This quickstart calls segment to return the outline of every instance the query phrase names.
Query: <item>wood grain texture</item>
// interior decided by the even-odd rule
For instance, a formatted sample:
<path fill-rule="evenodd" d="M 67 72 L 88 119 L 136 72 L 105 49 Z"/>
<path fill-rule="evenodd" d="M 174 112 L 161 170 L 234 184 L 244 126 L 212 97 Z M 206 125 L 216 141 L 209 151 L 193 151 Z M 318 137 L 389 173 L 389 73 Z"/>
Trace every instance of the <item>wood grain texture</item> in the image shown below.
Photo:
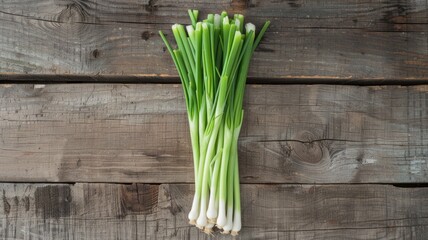
<path fill-rule="evenodd" d="M 69 84 L 48 85 L 0 85 L 0 166 L 1 170 L 0 181 L 75 182 L 140 182 L 151 183 L 182 182 L 192 183 L 193 177 L 190 142 L 181 85 Z M 248 183 L 425 183 L 428 179 L 428 86 L 377 86 L 369 87 L 326 85 L 249 85 L 246 92 L 244 125 L 241 132 L 239 147 L 241 182 Z"/>
<path fill-rule="evenodd" d="M 161 29 L 170 34 L 170 26 L 176 22 L 188 24 L 187 8 L 201 9 L 202 17 L 211 12 L 226 10 L 232 13 L 242 13 L 259 27 L 268 18 L 273 22 L 263 42 L 255 54 L 253 64 L 249 75 L 253 82 L 316 82 L 325 81 L 329 82 L 396 81 L 423 82 L 428 81 L 428 5 L 424 0 L 362 1 L 321 0 L 313 1 L 299 0 L 295 1 L 257 0 L 184 1 L 160 0 L 128 1 L 75 0 L 53 1 L 49 0 L 33 1 L 21 1 L 5 0 L 0 7 L 0 80 L 24 80 L 59 79 L 73 81 L 113 81 L 121 76 L 130 81 L 178 81 L 177 74 L 157 32 Z"/>
<path fill-rule="evenodd" d="M 100 184 L 51 185 L 41 184 L 0 184 L 0 192 L 2 196 L 0 203 L 0 239 L 89 239 L 102 239 L 106 240 L 121 239 L 208 239 L 205 235 L 187 224 L 187 213 L 190 208 L 193 190 L 192 185 L 154 185 L 140 184 L 136 185 Z M 375 185 L 251 185 L 242 185 L 243 228 L 239 239 L 398 239 L 424 239 L 428 233 L 428 188 L 399 188 L 391 186 Z M 210 239 L 231 239 L 230 236 L 217 236 Z M 128 205 L 134 206 L 129 210 Z"/>

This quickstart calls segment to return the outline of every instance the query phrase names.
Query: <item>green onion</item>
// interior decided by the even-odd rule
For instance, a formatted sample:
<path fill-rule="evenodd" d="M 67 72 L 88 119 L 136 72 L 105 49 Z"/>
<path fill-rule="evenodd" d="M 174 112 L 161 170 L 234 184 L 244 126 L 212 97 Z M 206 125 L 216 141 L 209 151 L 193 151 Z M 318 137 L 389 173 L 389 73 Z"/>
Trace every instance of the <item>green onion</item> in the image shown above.
<path fill-rule="evenodd" d="M 177 49 L 173 49 L 161 31 L 160 35 L 170 53 L 179 75 L 182 84 L 188 117 L 194 165 L 195 193 L 192 206 L 188 216 L 191 223 L 210 235 L 214 226 L 223 229 L 223 233 L 237 235 L 241 228 L 241 213 L 238 156 L 238 140 L 243 120 L 243 101 L 246 82 L 251 57 L 271 22 L 266 22 L 256 38 L 255 27 L 251 22 L 244 25 L 244 15 L 236 14 L 230 19 L 225 11 L 220 14 L 208 14 L 207 19 L 198 22 L 198 10 L 188 10 L 192 25 L 185 26 L 178 24 L 174 24 L 171 29 L 177 45 Z"/>

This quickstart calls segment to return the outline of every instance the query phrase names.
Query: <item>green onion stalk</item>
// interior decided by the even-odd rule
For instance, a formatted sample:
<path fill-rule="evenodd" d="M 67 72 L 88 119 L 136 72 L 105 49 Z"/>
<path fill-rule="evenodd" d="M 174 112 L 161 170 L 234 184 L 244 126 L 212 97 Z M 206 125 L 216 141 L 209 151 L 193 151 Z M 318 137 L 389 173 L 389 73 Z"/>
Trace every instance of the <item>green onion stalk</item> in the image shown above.
<path fill-rule="evenodd" d="M 219 14 L 209 14 L 205 20 L 198 21 L 199 12 L 195 10 L 188 10 L 192 24 L 185 27 L 180 24 L 173 24 L 172 29 L 173 36 L 176 42 L 177 48 L 173 49 L 163 33 L 159 32 L 170 54 L 178 72 L 182 85 L 186 106 L 189 125 L 194 165 L 195 193 L 191 209 L 188 216 L 190 224 L 194 225 L 211 235 L 214 225 L 225 234 L 237 235 L 241 228 L 241 214 L 238 157 L 238 140 L 243 120 L 243 101 L 247 75 L 251 58 L 256 48 L 270 23 L 266 22 L 256 38 L 254 25 L 250 23 L 244 24 L 244 15 L 236 14 L 230 19 L 226 12 Z"/>

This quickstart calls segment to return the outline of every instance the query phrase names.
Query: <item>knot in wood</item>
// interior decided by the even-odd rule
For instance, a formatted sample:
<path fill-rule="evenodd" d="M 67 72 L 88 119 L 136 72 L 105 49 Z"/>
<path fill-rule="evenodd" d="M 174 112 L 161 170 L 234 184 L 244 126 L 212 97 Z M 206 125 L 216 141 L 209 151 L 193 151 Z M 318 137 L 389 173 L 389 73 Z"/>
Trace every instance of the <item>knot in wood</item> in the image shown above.
<path fill-rule="evenodd" d="M 145 10 L 150 13 L 157 11 L 158 7 L 158 6 L 154 4 L 156 4 L 157 0 L 149 0 L 147 4 L 145 6 Z"/>
<path fill-rule="evenodd" d="M 121 201 L 121 211 L 122 217 L 129 215 L 145 215 L 153 213 L 157 207 L 158 203 L 158 199 L 159 187 L 158 185 L 142 184 L 133 184 L 131 185 L 126 185 L 122 186 L 121 191 L 120 197 Z"/>
<path fill-rule="evenodd" d="M 154 34 L 148 31 L 144 31 L 141 35 L 141 38 L 145 41 L 149 40 L 149 38 Z"/>
<path fill-rule="evenodd" d="M 81 23 L 86 21 L 87 15 L 86 11 L 80 5 L 75 3 L 73 3 L 66 5 L 66 8 L 61 11 L 58 16 L 58 21 L 62 23 Z"/>
<path fill-rule="evenodd" d="M 323 150 L 322 141 L 317 139 L 314 134 L 310 132 L 305 131 L 297 134 L 296 141 L 292 141 L 289 143 L 292 149 L 293 153 L 293 158 L 296 160 L 307 163 L 314 164 L 321 162 L 323 158 Z"/>
<path fill-rule="evenodd" d="M 241 12 L 245 10 L 249 7 L 249 0 L 232 0 L 231 4 L 230 4 L 232 8 L 232 11 L 239 12 Z"/>

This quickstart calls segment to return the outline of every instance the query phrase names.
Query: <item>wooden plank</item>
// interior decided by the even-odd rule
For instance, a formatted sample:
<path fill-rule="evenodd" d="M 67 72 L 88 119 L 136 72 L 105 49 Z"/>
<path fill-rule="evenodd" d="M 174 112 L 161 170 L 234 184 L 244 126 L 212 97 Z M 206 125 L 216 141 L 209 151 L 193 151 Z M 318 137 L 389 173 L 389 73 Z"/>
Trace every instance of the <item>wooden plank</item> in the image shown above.
<path fill-rule="evenodd" d="M 35 1 L 19 1 L 5 0 L 0 9 L 0 80 L 45 80 L 100 81 L 114 81 L 123 76 L 128 81 L 177 81 L 177 75 L 169 56 L 157 34 L 158 29 L 169 33 L 170 26 L 176 22 L 188 24 L 187 8 L 200 9 L 203 17 L 208 13 L 226 10 L 232 13 L 241 12 L 259 26 L 267 19 L 272 20 L 272 26 L 254 57 L 253 66 L 250 70 L 250 77 L 255 82 L 300 82 L 333 82 L 392 81 L 425 82 L 428 78 L 428 9 L 426 1 L 419 0 L 405 1 L 343 1 L 339 0 L 315 1 L 255 1 L 228 0 L 210 1 L 173 1 L 169 0 L 149 1 L 94 1 L 52 2 L 47 0 Z"/>
<path fill-rule="evenodd" d="M 75 182 L 143 182 L 148 183 L 193 182 L 191 151 L 184 102 L 180 85 L 69 84 L 49 85 L 0 85 L 0 181 Z M 241 181 L 247 183 L 422 183 L 428 181 L 428 86 L 388 86 L 288 85 L 249 85 L 246 93 L 245 106 L 246 113 L 239 146 Z"/>
<path fill-rule="evenodd" d="M 204 234 L 187 224 L 187 213 L 190 208 L 193 190 L 192 185 L 158 185 L 78 184 L 74 185 L 62 184 L 55 185 L 35 184 L 3 184 L 0 187 L 2 198 L 0 202 L 0 238 L 5 239 L 134 239 L 207 239 Z M 428 188 L 399 188 L 387 185 L 242 185 L 243 228 L 239 239 L 349 239 L 349 235 L 356 239 L 423 239 L 428 233 Z M 214 239 L 230 239 L 230 236 L 219 236 Z"/>

